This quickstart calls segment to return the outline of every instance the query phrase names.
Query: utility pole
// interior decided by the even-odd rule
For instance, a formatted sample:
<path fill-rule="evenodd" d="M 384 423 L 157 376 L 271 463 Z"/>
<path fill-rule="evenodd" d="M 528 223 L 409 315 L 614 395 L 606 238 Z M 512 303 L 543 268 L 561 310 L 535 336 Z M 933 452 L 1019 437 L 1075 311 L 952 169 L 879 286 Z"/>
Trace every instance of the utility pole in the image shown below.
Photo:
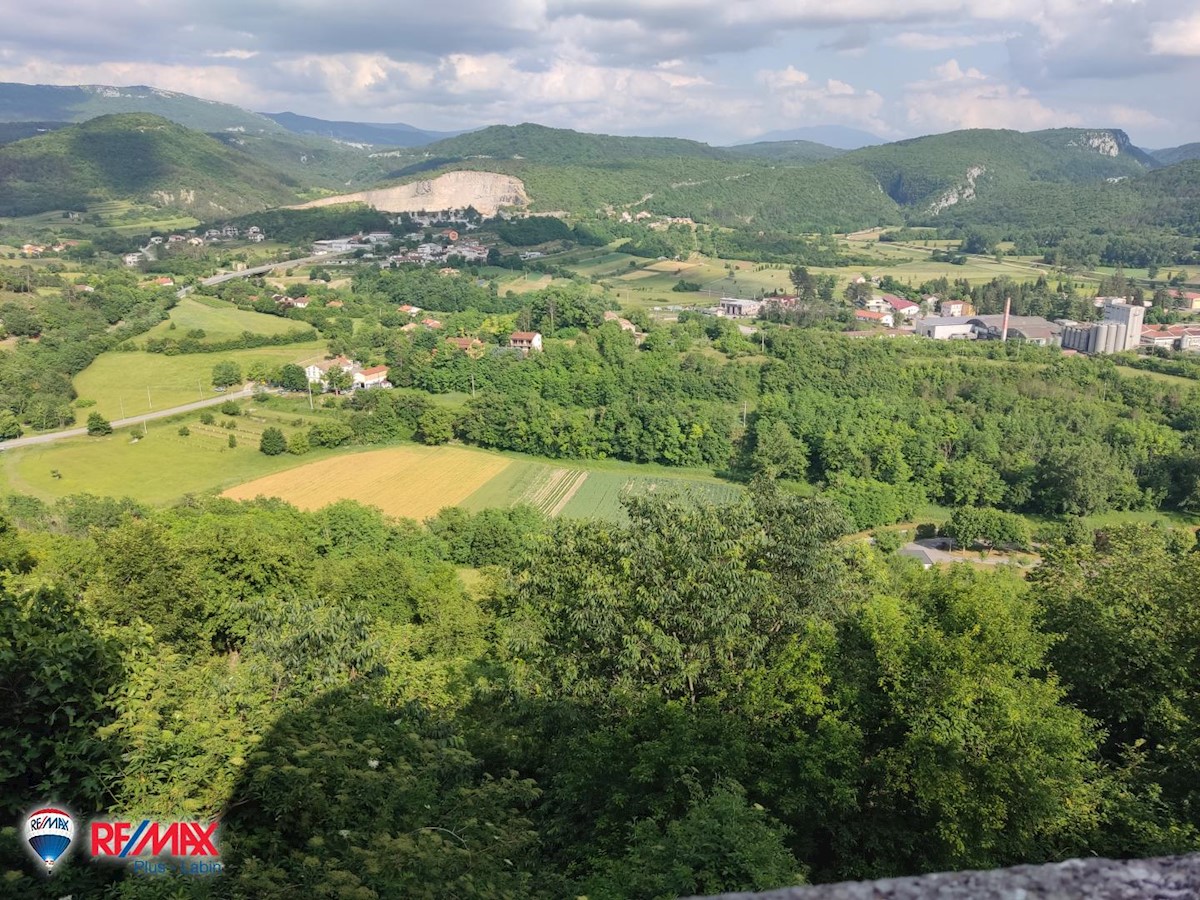
<path fill-rule="evenodd" d="M 746 426 L 747 420 L 747 401 L 743 400 L 742 423 L 744 429 Z"/>
<path fill-rule="evenodd" d="M 123 402 L 123 397 L 120 397 L 119 399 L 121 411 L 121 418 L 123 419 L 125 418 L 125 414 Z"/>
<path fill-rule="evenodd" d="M 148 407 L 153 410 L 150 391 L 149 387 L 147 387 L 147 393 Z"/>
<path fill-rule="evenodd" d="M 310 411 L 314 409 L 311 384 L 312 384 L 311 380 L 307 380 L 307 374 L 306 376 L 308 391 L 308 396 L 310 404 Z"/>
<path fill-rule="evenodd" d="M 471 382 L 471 395 L 473 399 L 475 396 L 475 376 L 473 371 L 470 376 Z"/>
<path fill-rule="evenodd" d="M 202 400 L 204 396 L 200 380 L 198 379 L 197 383 L 198 391 L 198 395 Z"/>

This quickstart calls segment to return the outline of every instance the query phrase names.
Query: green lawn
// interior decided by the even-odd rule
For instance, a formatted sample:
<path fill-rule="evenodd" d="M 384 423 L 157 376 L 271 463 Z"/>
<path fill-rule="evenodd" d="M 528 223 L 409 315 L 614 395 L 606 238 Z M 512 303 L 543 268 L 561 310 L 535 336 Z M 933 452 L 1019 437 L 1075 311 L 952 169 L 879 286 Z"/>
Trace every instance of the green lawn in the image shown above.
<path fill-rule="evenodd" d="M 169 320 L 160 323 L 150 330 L 138 343 L 143 346 L 147 338 L 184 338 L 189 330 L 202 329 L 206 332 L 205 342 L 215 342 L 235 338 L 241 335 L 243 331 L 270 335 L 286 333 L 293 330 L 310 328 L 306 323 L 287 319 L 277 316 L 242 310 L 231 303 L 214 298 L 185 297 L 171 310 Z M 173 322 L 175 329 L 169 328 Z"/>
<path fill-rule="evenodd" d="M 102 354 L 73 380 L 80 399 L 96 401 L 96 406 L 80 411 L 83 418 L 91 411 L 98 411 L 107 418 L 114 419 L 178 405 L 215 396 L 211 383 L 212 368 L 218 361 L 229 360 L 237 362 L 245 372 L 250 363 L 259 360 L 275 365 L 323 358 L 327 344 L 320 339 L 303 343 L 225 352 L 169 355 L 140 352 L 109 352 Z"/>
<path fill-rule="evenodd" d="M 561 512 L 563 517 L 584 518 L 599 518 L 618 522 L 626 517 L 621 501 L 627 497 L 671 494 L 706 502 L 728 502 L 737 498 L 740 490 L 736 485 L 679 477 L 655 477 L 636 474 L 636 468 L 623 471 L 592 471 Z"/>

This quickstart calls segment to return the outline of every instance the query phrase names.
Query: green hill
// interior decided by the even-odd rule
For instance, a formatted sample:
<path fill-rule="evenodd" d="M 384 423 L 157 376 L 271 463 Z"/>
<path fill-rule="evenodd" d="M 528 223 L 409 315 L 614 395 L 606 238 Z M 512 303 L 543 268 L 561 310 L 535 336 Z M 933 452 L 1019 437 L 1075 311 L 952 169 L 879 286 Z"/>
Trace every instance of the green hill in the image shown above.
<path fill-rule="evenodd" d="M 0 148 L 0 215 L 28 215 L 58 209 L 82 209 L 89 204 L 111 200 L 132 200 L 163 208 L 179 209 L 204 220 L 292 202 L 298 184 L 248 156 L 232 150 L 211 137 L 150 114 L 124 114 L 101 117 Z"/>
<path fill-rule="evenodd" d="M 920 138 L 853 151 L 840 158 L 843 163 L 859 166 L 874 175 L 882 189 L 900 205 L 908 208 L 919 218 L 927 218 L 961 204 L 964 208 L 988 199 L 1022 192 L 1030 183 L 1047 184 L 1094 182 L 1140 175 L 1148 171 L 1141 152 L 1134 149 L 1123 132 L 1066 129 L 1032 134 L 1003 130 L 967 130 Z"/>
<path fill-rule="evenodd" d="M 842 156 L 846 151 L 815 142 L 803 140 L 758 142 L 724 148 L 727 153 L 734 156 L 782 162 L 815 162 Z"/>
<path fill-rule="evenodd" d="M 1151 151 L 1151 156 L 1162 165 L 1173 165 L 1177 163 L 1200 159 L 1200 143 L 1191 143 L 1177 147 Z"/>
<path fill-rule="evenodd" d="M 157 115 L 194 130 L 209 132 L 231 131 L 284 133 L 285 129 L 268 118 L 233 105 L 206 100 L 185 94 L 142 85 L 132 86 L 88 85 L 65 86 L 0 83 L 0 122 L 43 121 L 78 123 L 104 115 L 138 113 Z"/>
<path fill-rule="evenodd" d="M 515 126 L 493 126 L 433 143 L 421 148 L 422 157 L 454 159 L 476 158 L 519 159 L 551 164 L 598 164 L 635 159 L 639 160 L 676 157 L 716 159 L 728 158 L 729 153 L 700 142 L 675 138 L 627 137 L 585 133 L 526 123 Z"/>

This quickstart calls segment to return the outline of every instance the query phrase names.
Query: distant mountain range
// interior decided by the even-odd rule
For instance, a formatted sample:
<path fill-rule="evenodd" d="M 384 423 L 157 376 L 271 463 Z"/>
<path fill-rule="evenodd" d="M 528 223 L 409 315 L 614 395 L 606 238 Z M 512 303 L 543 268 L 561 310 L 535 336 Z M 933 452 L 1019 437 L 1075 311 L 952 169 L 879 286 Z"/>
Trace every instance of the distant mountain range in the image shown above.
<path fill-rule="evenodd" d="M 401 147 L 420 146 L 463 133 L 462 131 L 438 132 L 423 130 L 404 123 L 365 123 L 346 121 L 333 121 L 304 116 L 289 112 L 276 113 L 262 113 L 265 117 L 293 133 L 312 135 L 349 143 L 358 143 L 384 147 Z"/>
<path fill-rule="evenodd" d="M 0 145 L 0 207 L 0 215 L 78 208 L 104 200 L 127 199 L 178 209 L 206 218 L 431 178 L 455 170 L 494 172 L 520 179 L 534 211 L 563 211 L 583 215 L 648 211 L 757 233 L 855 229 L 891 224 L 989 226 L 1006 229 L 1179 227 L 1190 234 L 1198 214 L 1191 211 L 1200 190 L 1199 145 L 1143 152 L 1121 130 L 1071 128 L 1025 133 L 1003 130 L 966 130 L 849 150 L 794 136 L 815 133 L 843 144 L 874 137 L 809 129 L 774 134 L 782 138 L 723 148 L 679 138 L 600 135 L 536 125 L 495 126 L 449 136 L 404 125 L 328 121 L 286 113 L 266 115 L 150 87 L 0 85 Z"/>

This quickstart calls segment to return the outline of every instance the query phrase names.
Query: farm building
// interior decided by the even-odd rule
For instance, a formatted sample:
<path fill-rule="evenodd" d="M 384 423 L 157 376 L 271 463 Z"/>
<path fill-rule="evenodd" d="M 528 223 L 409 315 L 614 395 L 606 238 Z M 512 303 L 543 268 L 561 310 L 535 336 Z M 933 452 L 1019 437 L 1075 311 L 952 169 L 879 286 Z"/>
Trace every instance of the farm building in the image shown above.
<path fill-rule="evenodd" d="M 762 306 L 762 301 L 745 300 L 734 298 L 721 298 L 719 305 L 720 314 L 729 317 L 753 317 L 757 316 Z"/>
<path fill-rule="evenodd" d="M 388 367 L 384 365 L 365 368 L 354 374 L 354 384 L 356 388 L 391 387 L 387 379 L 388 373 Z"/>

